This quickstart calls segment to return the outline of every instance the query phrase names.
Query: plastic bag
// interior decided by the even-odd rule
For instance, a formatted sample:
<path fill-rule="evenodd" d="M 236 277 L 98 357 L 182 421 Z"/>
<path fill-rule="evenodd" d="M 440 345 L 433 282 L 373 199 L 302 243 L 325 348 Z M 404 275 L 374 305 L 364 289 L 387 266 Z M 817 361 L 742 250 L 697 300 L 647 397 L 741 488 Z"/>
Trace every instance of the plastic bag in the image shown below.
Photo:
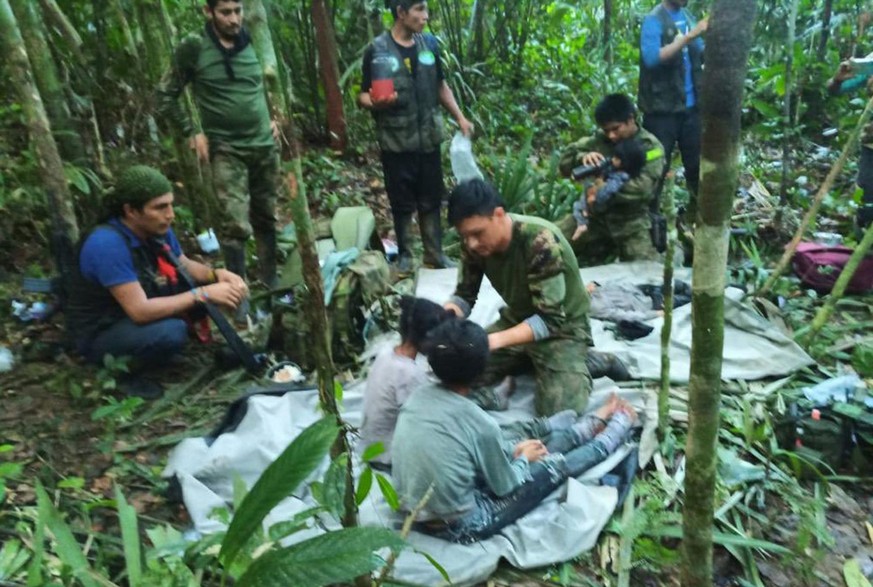
<path fill-rule="evenodd" d="M 484 179 L 483 175 L 476 164 L 472 151 L 472 147 L 471 140 L 458 131 L 452 139 L 450 146 L 450 156 L 452 171 L 457 183 L 473 179 Z"/>

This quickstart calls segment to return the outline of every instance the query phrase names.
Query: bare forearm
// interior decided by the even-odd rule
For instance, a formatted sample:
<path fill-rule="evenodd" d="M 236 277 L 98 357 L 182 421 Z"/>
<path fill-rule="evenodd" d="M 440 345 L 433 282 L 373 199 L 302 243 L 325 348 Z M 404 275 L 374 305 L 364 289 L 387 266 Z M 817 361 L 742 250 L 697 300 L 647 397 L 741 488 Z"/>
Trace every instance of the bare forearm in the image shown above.
<path fill-rule="evenodd" d="M 686 36 L 678 36 L 669 44 L 662 47 L 659 52 L 659 58 L 661 63 L 663 63 L 671 60 L 685 48 L 693 40 L 690 36 L 684 35 Z"/>
<path fill-rule="evenodd" d="M 456 122 L 460 125 L 463 120 L 466 120 L 461 111 L 456 101 L 451 89 L 445 81 L 443 81 L 439 90 L 439 100 L 441 105 L 446 109 Z"/>
<path fill-rule="evenodd" d="M 183 256 L 180 260 L 193 279 L 199 284 L 205 284 L 217 281 L 217 277 L 214 270 L 210 267 L 187 257 Z"/>
<path fill-rule="evenodd" d="M 510 328 L 489 334 L 489 347 L 492 351 L 502 348 L 514 346 L 527 343 L 534 341 L 534 331 L 527 323 L 523 322 Z"/>

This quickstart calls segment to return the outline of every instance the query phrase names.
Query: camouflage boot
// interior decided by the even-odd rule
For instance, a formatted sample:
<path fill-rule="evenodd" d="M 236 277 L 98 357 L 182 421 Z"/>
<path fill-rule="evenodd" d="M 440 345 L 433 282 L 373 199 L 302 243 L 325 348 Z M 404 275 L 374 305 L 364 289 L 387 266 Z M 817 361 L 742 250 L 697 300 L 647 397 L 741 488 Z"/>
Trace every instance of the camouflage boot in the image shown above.
<path fill-rule="evenodd" d="M 430 212 L 424 213 L 419 213 L 419 224 L 424 251 L 423 258 L 423 264 L 428 267 L 438 269 L 453 268 L 458 265 L 443 254 L 441 239 L 442 237 L 440 211 L 437 209 Z"/>
<path fill-rule="evenodd" d="M 396 267 L 398 274 L 408 274 L 412 272 L 413 268 L 413 258 L 410 240 L 410 236 L 412 221 L 412 215 L 408 213 L 394 214 L 394 225 L 397 242 L 398 252 Z"/>
<path fill-rule="evenodd" d="M 586 364 L 590 374 L 593 379 L 606 376 L 616 382 L 630 380 L 630 374 L 626 367 L 618 357 L 611 353 L 604 353 L 589 348 L 586 358 Z"/>
<path fill-rule="evenodd" d="M 258 256 L 259 272 L 261 281 L 271 290 L 275 289 L 278 285 L 277 266 L 277 242 L 276 231 L 255 235 Z"/>
<path fill-rule="evenodd" d="M 226 269 L 246 279 L 246 256 L 244 244 L 234 244 L 222 244 Z M 234 313 L 233 319 L 237 326 L 247 326 L 250 309 L 249 299 L 245 298 Z"/>

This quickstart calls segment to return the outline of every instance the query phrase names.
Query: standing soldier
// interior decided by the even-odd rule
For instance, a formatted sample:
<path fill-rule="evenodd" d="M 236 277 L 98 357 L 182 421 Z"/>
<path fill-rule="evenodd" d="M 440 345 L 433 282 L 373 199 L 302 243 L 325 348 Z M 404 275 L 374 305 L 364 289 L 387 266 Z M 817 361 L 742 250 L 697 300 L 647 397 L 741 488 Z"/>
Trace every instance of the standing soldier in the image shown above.
<path fill-rule="evenodd" d="M 694 222 L 700 169 L 701 122 L 698 105 L 699 97 L 699 86 L 702 76 L 704 44 L 701 35 L 706 32 L 708 25 L 707 17 L 696 23 L 686 9 L 688 0 L 664 0 L 643 19 L 640 47 L 639 107 L 644 114 L 642 126 L 656 136 L 663 146 L 666 164 L 664 174 L 669 170 L 674 144 L 678 144 L 684 167 L 686 180 L 691 198 L 686 217 L 687 222 Z"/>
<path fill-rule="evenodd" d="M 377 37 L 364 53 L 362 65 L 363 78 L 358 102 L 364 108 L 371 111 L 375 120 L 387 192 L 392 211 L 399 252 L 397 268 L 403 274 L 413 269 L 410 235 L 413 214 L 417 211 L 424 250 L 424 264 L 438 269 L 455 266 L 443 253 L 441 241 L 440 207 L 444 189 L 440 149 L 443 121 L 439 106 L 444 107 L 456 121 L 462 133 L 468 136 L 472 133 L 473 126 L 462 114 L 444 77 L 437 40 L 434 36 L 422 32 L 428 20 L 427 2 L 412 0 L 387 0 L 395 20 L 392 28 Z M 385 96 L 372 82 L 392 81 Z"/>
<path fill-rule="evenodd" d="M 159 111 L 190 138 L 189 143 L 201 161 L 211 163 L 214 189 L 223 212 L 218 231 L 227 268 L 237 275 L 245 276 L 245 242 L 254 234 L 257 246 L 261 280 L 271 288 L 276 281 L 276 196 L 279 166 L 277 145 L 278 125 L 271 120 L 263 80 L 263 72 L 247 31 L 243 26 L 243 6 L 239 0 L 208 0 L 203 8 L 206 19 L 204 34 L 187 36 L 176 49 L 170 70 L 164 76 L 158 89 Z M 178 99 L 188 83 L 192 86 L 194 100 L 199 110 L 202 129 L 195 128 Z M 243 321 L 249 309 L 244 303 L 235 315 L 238 321 Z"/>

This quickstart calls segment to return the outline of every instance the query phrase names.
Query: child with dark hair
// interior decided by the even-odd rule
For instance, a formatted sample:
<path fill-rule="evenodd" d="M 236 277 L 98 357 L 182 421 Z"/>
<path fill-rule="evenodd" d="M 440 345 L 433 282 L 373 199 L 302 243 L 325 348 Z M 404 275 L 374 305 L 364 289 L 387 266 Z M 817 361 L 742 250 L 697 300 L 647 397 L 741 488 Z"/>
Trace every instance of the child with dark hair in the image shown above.
<path fill-rule="evenodd" d="M 618 142 L 615 146 L 611 160 L 605 174 L 584 188 L 582 197 L 573 204 L 573 216 L 577 223 L 577 227 L 570 240 L 576 241 L 588 228 L 588 222 L 589 210 L 599 214 L 605 211 L 609 202 L 615 194 L 619 192 L 627 182 L 640 175 L 647 161 L 645 149 L 640 142 L 634 139 L 628 139 Z"/>
<path fill-rule="evenodd" d="M 636 418 L 634 410 L 615 396 L 595 414 L 583 417 L 566 428 L 552 433 L 546 440 L 526 439 L 519 442 L 509 451 L 505 450 L 503 433 L 495 420 L 468 398 L 472 383 L 484 370 L 489 357 L 488 336 L 482 328 L 469 321 L 452 320 L 441 324 L 428 335 L 424 351 L 435 374 L 441 380 L 417 387 L 402 408 L 395 431 L 393 449 L 393 477 L 404 511 L 412 512 L 432 487 L 433 493 L 417 515 L 416 529 L 450 541 L 465 543 L 486 539 L 529 512 L 570 476 L 577 476 L 602 461 L 622 443 Z"/>
<path fill-rule="evenodd" d="M 413 389 L 424 382 L 427 374 L 424 365 L 417 363 L 416 359 L 429 331 L 445 320 L 454 318 L 454 314 L 438 304 L 422 298 L 404 296 L 400 303 L 401 312 L 399 327 L 401 341 L 399 345 L 386 349 L 378 355 L 370 370 L 364 394 L 363 421 L 361 429 L 362 445 L 366 447 L 377 442 L 383 443 L 385 451 L 370 461 L 387 466 L 391 463 L 390 448 L 398 413 L 401 407 Z"/>

